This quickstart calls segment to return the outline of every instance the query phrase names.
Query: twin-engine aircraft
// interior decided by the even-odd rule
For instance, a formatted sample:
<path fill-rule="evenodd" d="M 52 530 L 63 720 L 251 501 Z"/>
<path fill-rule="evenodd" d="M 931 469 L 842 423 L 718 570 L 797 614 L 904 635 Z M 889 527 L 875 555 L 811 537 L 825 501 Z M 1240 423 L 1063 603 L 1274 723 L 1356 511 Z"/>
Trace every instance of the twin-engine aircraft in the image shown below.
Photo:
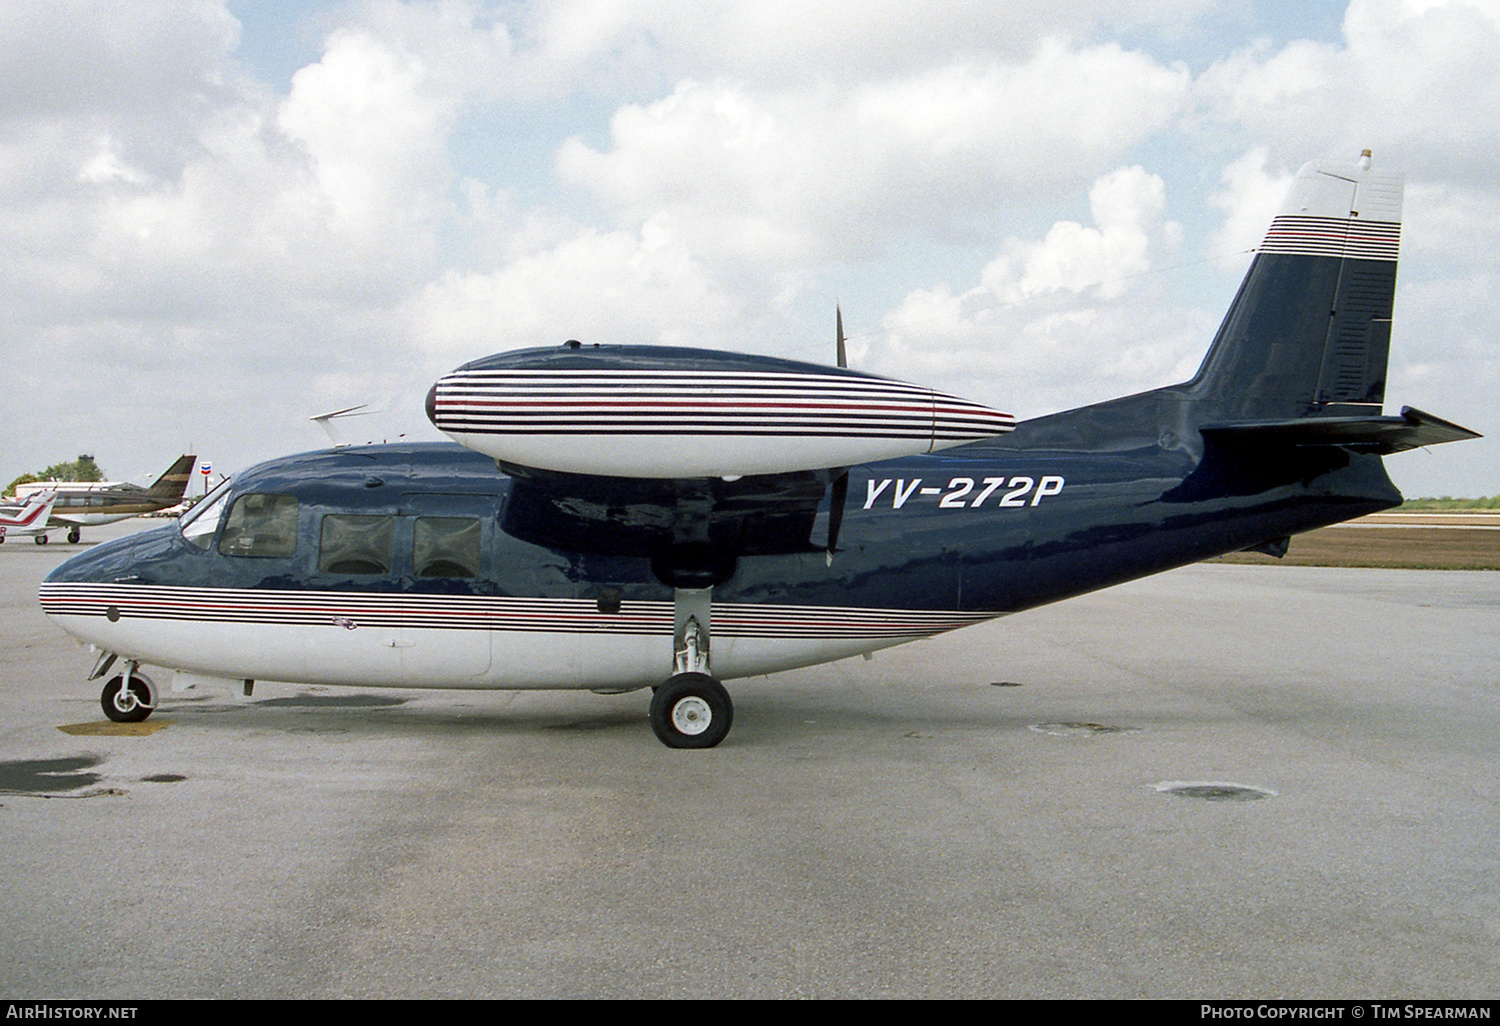
<path fill-rule="evenodd" d="M 243 682 L 266 679 L 328 685 L 493 689 L 570 688 L 610 693 L 653 687 L 649 719 L 660 741 L 675 748 L 712 748 L 729 732 L 734 708 L 721 681 L 861 655 L 1239 549 L 1285 552 L 1290 535 L 1394 506 L 1402 500 L 1383 468 L 1382 455 L 1476 434 L 1414 409 L 1382 416 L 1402 202 L 1401 176 L 1371 171 L 1367 155 L 1356 163 L 1322 161 L 1302 168 L 1197 374 L 1188 382 L 1024 422 L 971 402 L 847 369 L 703 350 L 578 344 L 508 353 L 470 363 L 437 381 L 428 398 L 429 419 L 457 443 L 349 447 L 266 462 L 223 485 L 177 524 L 102 545 L 65 563 L 41 585 L 41 605 L 60 626 L 101 651 L 91 680 L 124 661 L 101 695 L 105 713 L 114 720 L 143 720 L 159 700 L 140 663 Z"/>
<path fill-rule="evenodd" d="M 42 482 L 18 486 L 16 493 L 19 498 L 45 491 L 57 495 L 48 524 L 52 528 L 67 527 L 67 541 L 78 544 L 83 526 L 96 526 L 166 509 L 181 503 L 196 462 L 196 455 L 182 455 L 152 485 L 145 487 L 128 482 Z"/>

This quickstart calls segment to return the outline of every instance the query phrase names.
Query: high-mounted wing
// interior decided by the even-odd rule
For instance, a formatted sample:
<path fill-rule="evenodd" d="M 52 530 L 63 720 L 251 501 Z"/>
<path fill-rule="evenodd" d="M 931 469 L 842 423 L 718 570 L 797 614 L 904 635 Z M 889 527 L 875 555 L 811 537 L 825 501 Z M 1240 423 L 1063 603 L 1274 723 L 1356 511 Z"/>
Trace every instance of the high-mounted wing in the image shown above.
<path fill-rule="evenodd" d="M 571 341 L 558 349 L 536 349 L 500 354 L 465 365 L 437 381 L 427 397 L 427 413 L 436 427 L 463 445 L 493 457 L 514 477 L 502 527 L 511 535 L 558 550 L 650 557 L 660 578 L 681 586 L 698 586 L 726 580 L 740 556 L 835 549 L 850 465 L 942 449 L 1010 431 L 1015 418 L 985 406 L 925 388 L 850 370 L 742 354 L 649 346 L 585 346 Z M 824 494 L 831 495 L 827 536 L 815 545 L 812 530 Z"/>

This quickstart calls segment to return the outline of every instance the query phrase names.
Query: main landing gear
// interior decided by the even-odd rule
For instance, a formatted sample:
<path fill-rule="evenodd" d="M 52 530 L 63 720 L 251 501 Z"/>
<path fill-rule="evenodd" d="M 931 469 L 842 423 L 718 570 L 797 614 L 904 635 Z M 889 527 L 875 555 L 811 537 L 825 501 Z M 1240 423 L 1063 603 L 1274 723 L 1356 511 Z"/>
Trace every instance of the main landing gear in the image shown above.
<path fill-rule="evenodd" d="M 138 661 L 126 660 L 124 672 L 111 678 L 102 690 L 100 702 L 104 714 L 112 721 L 122 723 L 134 723 L 143 721 L 149 717 L 157 705 L 157 691 L 152 681 L 138 670 Z M 117 657 L 112 653 L 102 653 L 90 678 L 95 679 L 106 674 Z"/>
<path fill-rule="evenodd" d="M 681 749 L 701 749 L 715 747 L 727 736 L 733 720 L 733 706 L 727 690 L 710 675 L 710 613 L 712 589 L 676 588 L 674 595 L 674 671 L 672 676 L 654 690 L 650 708 L 650 721 L 658 739 L 669 747 Z"/>
<path fill-rule="evenodd" d="M 685 749 L 714 747 L 724 739 L 732 725 L 733 709 L 729 694 L 722 684 L 707 675 L 698 673 L 675 674 L 654 690 L 650 710 L 651 724 L 658 738 L 668 747 Z"/>

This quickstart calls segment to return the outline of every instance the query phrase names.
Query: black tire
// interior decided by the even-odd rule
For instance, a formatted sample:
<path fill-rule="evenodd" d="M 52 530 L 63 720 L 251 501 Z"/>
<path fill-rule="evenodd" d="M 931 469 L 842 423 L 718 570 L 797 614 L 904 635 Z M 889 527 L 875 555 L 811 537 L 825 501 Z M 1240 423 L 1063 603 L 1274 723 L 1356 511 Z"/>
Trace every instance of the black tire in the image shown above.
<path fill-rule="evenodd" d="M 123 676 L 116 676 L 107 683 L 101 695 L 101 706 L 106 717 L 115 722 L 126 723 L 142 722 L 153 712 L 149 689 L 139 678 L 132 677 L 127 692 Z"/>
<path fill-rule="evenodd" d="M 704 674 L 685 673 L 673 676 L 654 691 L 650 709 L 651 725 L 659 740 L 668 747 L 682 749 L 703 749 L 715 747 L 727 736 L 733 721 L 733 706 L 728 692 L 719 682 Z"/>
<path fill-rule="evenodd" d="M 75 526 L 67 531 L 67 541 L 71 544 L 77 544 L 81 538 L 81 530 Z"/>
<path fill-rule="evenodd" d="M 34 540 L 37 545 L 45 545 L 48 541 L 48 536 L 44 533 L 35 534 Z"/>

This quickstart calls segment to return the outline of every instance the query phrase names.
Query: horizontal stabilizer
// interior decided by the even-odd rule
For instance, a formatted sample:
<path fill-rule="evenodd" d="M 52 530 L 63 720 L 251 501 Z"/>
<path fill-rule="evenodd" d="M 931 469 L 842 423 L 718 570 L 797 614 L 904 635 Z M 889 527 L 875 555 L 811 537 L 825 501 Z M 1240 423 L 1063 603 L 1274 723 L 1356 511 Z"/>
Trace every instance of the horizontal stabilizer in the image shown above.
<path fill-rule="evenodd" d="M 1272 446 L 1346 446 L 1368 452 L 1388 454 L 1441 443 L 1482 437 L 1478 433 L 1411 407 L 1403 407 L 1400 416 L 1311 417 L 1281 420 L 1210 424 L 1200 429 L 1206 437 L 1223 442 Z"/>

